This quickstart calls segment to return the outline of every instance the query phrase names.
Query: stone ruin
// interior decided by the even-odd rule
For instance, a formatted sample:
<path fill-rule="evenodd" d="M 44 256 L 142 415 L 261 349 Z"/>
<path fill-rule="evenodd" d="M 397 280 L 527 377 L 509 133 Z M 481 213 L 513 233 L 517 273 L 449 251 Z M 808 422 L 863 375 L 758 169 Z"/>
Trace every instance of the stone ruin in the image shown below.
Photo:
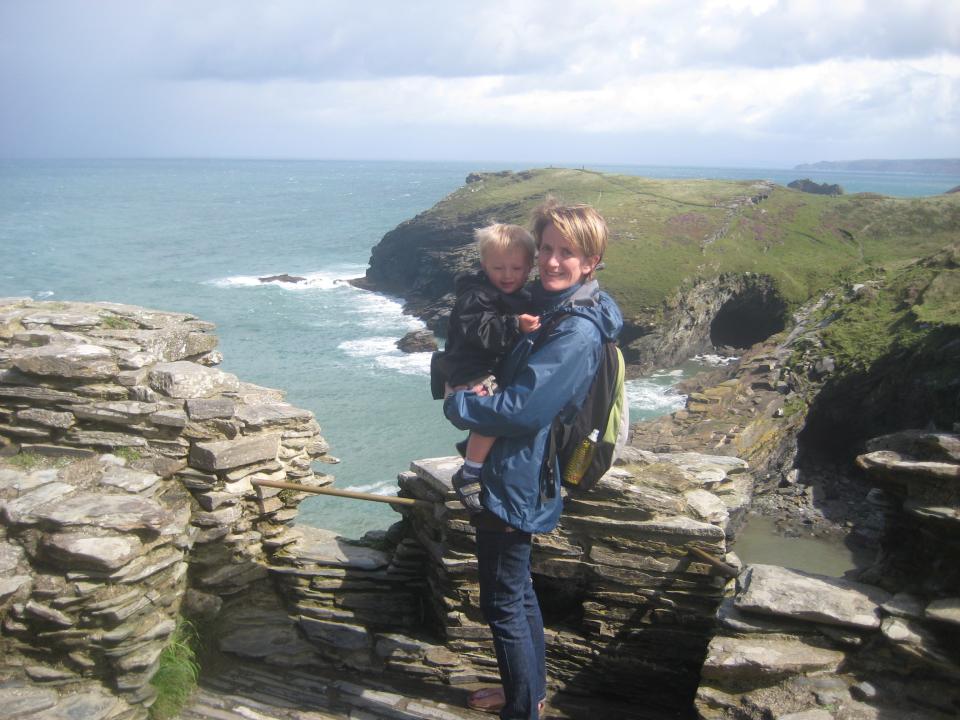
<path fill-rule="evenodd" d="M 467 688 L 498 681 L 488 629 L 480 616 L 470 524 L 449 486 L 457 458 L 419 460 L 397 478 L 401 495 L 422 500 L 388 530 L 350 540 L 321 529 L 293 525 L 303 493 L 257 486 L 256 480 L 285 480 L 318 486 L 332 481 L 313 464 L 333 460 L 312 414 L 285 403 L 281 392 L 242 382 L 219 369 L 212 326 L 188 315 L 111 304 L 45 303 L 19 299 L 0 301 L 0 441 L 4 454 L 48 458 L 40 470 L 8 463 L 0 473 L 0 703 L 26 718 L 143 718 L 155 694 L 149 681 L 180 613 L 213 623 L 221 650 L 280 668 L 341 668 L 356 678 L 389 678 Z M 763 566 L 742 567 L 728 547 L 750 502 L 755 481 L 745 462 L 731 455 L 751 433 L 749 427 L 710 455 L 687 451 L 653 452 L 632 449 L 589 496 L 569 497 L 559 529 L 535 539 L 534 574 L 546 621 L 551 707 L 567 717 L 585 717 L 599 706 L 609 718 L 663 717 L 824 719 L 955 716 L 960 705 L 949 683 L 958 673 L 957 472 L 956 437 L 880 440 L 861 461 L 882 486 L 871 497 L 888 512 L 888 546 L 865 584 Z M 415 703 L 374 711 L 367 696 L 363 717 L 438 718 Z M 758 360 L 743 372 L 748 385 L 773 367 Z M 765 427 L 777 422 L 776 403 L 763 401 Z M 742 388 L 729 382 L 723 386 L 722 406 Z"/>
<path fill-rule="evenodd" d="M 695 703 L 700 717 L 709 720 L 774 717 L 784 720 L 853 720 L 881 718 L 943 720 L 960 716 L 960 564 L 960 435 L 921 431 L 906 431 L 871 440 L 857 462 L 875 486 L 868 499 L 886 514 L 886 531 L 876 563 L 860 573 L 859 582 L 813 575 L 768 565 L 749 565 L 718 610 L 718 630 L 709 646 Z"/>
<path fill-rule="evenodd" d="M 312 413 L 285 403 L 281 392 L 253 385 L 212 367 L 220 361 L 212 325 L 188 315 L 114 304 L 42 303 L 17 299 L 0 302 L 0 451 L 47 458 L 61 466 L 35 470 L 13 468 L 0 471 L 0 644 L 0 704 L 17 717 L 70 718 L 142 718 L 155 695 L 150 680 L 181 611 L 214 613 L 224 600 L 242 595 L 267 580 L 270 551 L 287 543 L 302 494 L 254 487 L 255 479 L 291 480 L 310 485 L 327 484 L 331 479 L 313 471 L 312 462 L 326 458 L 327 447 Z"/>

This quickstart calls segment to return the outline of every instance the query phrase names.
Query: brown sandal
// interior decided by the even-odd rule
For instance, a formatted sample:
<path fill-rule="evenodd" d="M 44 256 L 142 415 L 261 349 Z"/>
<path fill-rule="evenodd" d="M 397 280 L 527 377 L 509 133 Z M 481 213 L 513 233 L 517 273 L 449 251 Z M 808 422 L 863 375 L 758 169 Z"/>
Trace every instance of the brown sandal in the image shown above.
<path fill-rule="evenodd" d="M 499 713 L 505 704 L 505 697 L 502 687 L 486 687 L 474 691 L 468 695 L 467 702 L 467 706 L 472 709 L 493 714 Z"/>
<path fill-rule="evenodd" d="M 478 689 L 469 694 L 467 700 L 467 706 L 472 709 L 493 714 L 499 713 L 505 705 L 505 695 L 502 687 L 497 686 Z M 545 702 L 541 701 L 538 706 L 538 711 L 542 712 Z"/>

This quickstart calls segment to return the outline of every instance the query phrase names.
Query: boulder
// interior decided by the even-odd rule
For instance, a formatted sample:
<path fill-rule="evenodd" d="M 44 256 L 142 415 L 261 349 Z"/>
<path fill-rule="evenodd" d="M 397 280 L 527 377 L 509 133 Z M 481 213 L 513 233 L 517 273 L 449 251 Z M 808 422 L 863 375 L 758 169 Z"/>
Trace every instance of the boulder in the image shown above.
<path fill-rule="evenodd" d="M 433 332 L 429 330 L 415 330 L 409 332 L 396 342 L 397 348 L 406 353 L 432 352 L 437 350 L 439 346 Z"/>

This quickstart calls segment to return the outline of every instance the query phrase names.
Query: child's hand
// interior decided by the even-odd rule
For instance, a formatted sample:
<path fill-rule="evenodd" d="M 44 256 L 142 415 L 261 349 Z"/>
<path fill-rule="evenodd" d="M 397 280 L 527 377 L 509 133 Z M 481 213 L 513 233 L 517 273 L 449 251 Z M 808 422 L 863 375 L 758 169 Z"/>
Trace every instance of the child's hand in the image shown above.
<path fill-rule="evenodd" d="M 524 333 L 530 333 L 540 328 L 540 319 L 538 315 L 523 314 L 518 315 L 518 319 L 520 330 Z"/>

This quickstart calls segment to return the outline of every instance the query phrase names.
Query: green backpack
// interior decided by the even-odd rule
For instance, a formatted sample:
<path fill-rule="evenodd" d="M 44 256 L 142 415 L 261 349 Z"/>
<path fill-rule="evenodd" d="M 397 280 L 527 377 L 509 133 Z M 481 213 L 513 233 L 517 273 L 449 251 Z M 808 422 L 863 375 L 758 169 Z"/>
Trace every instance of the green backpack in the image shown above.
<path fill-rule="evenodd" d="M 612 465 L 626 443 L 629 430 L 629 406 L 625 391 L 625 364 L 622 353 L 614 341 L 603 342 L 601 357 L 591 385 L 582 404 L 568 421 L 564 422 L 560 417 L 568 414 L 565 408 L 555 419 L 551 427 L 544 481 L 544 489 L 555 488 L 554 480 L 558 475 L 566 488 L 580 492 L 590 491 Z M 545 338 L 567 315 L 559 313 L 545 325 L 537 339 Z M 575 468 L 581 471 L 577 482 L 569 472 Z M 540 344 L 535 341 L 534 351 Z"/>

